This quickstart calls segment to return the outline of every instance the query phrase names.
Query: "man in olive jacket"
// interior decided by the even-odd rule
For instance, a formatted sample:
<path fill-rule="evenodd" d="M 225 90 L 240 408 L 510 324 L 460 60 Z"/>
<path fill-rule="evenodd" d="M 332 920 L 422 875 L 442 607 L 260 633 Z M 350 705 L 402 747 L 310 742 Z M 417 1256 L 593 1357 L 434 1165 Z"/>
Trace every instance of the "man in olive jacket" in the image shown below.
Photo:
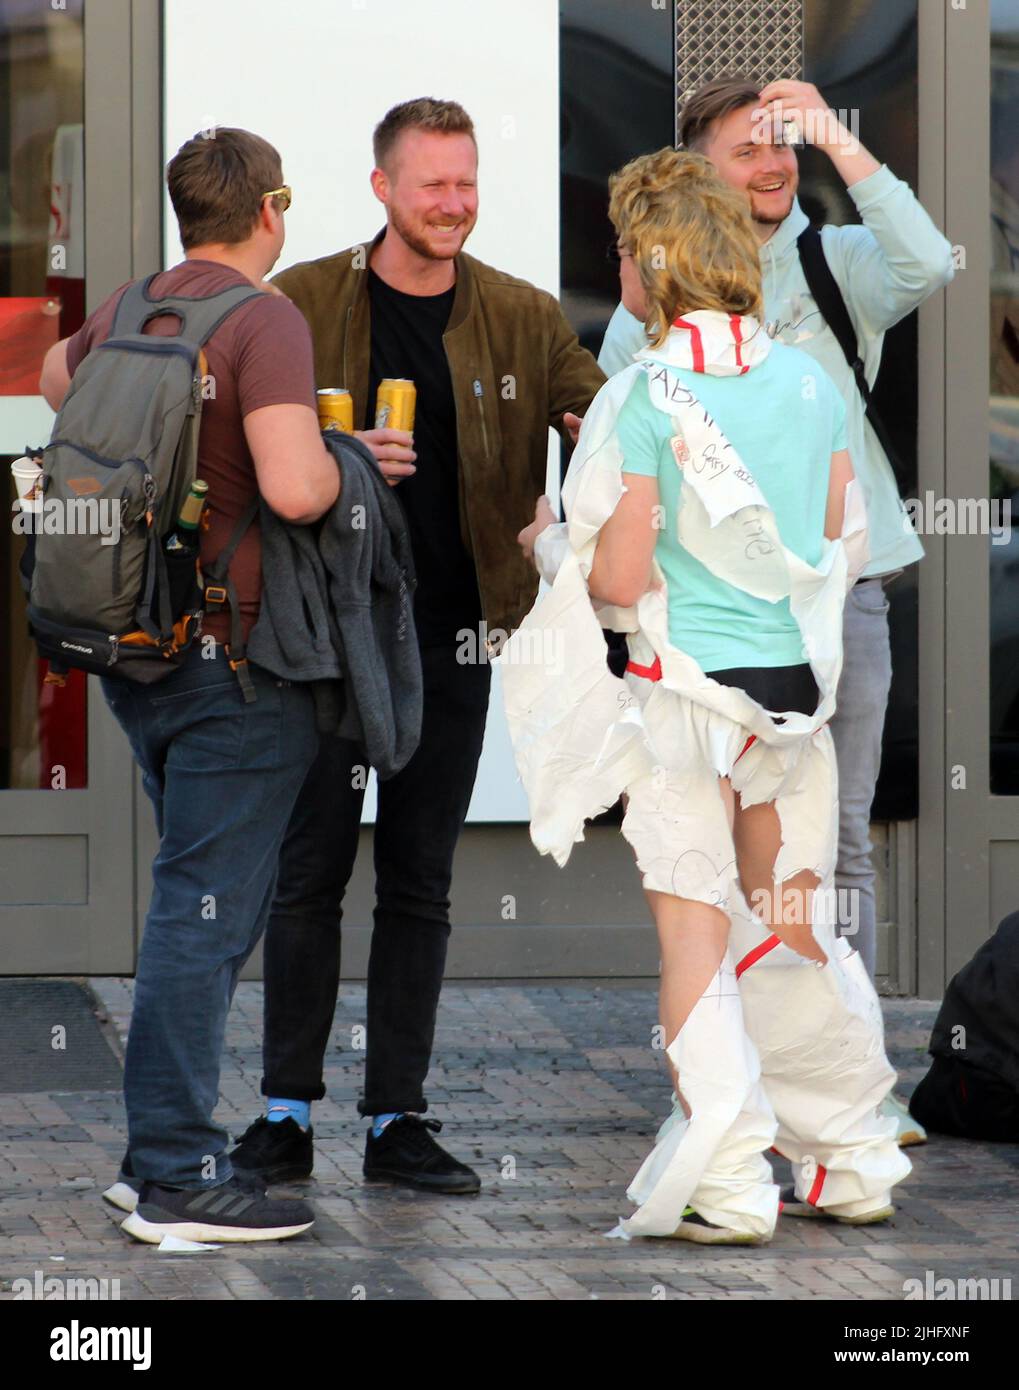
<path fill-rule="evenodd" d="M 421 743 L 405 769 L 380 784 L 374 843 L 377 895 L 368 974 L 365 1090 L 358 1110 L 373 1121 L 366 1135 L 365 1177 L 448 1193 L 477 1192 L 480 1178 L 437 1144 L 423 1091 L 445 963 L 453 854 L 471 797 L 483 740 L 490 683 L 486 634 L 517 627 L 536 597 L 537 577 L 515 541 L 546 485 L 549 426 L 575 438 L 578 421 L 605 379 L 592 356 L 581 347 L 554 297 L 461 252 L 477 216 L 477 151 L 471 119 L 458 104 L 425 98 L 394 107 L 375 130 L 372 188 L 386 209 L 386 227 L 373 242 L 286 270 L 274 282 L 303 312 L 312 332 L 317 386 L 351 391 L 356 423 L 404 507 L 418 578 L 413 607 L 425 683 Z M 325 735 L 288 827 L 265 947 L 264 1116 L 251 1125 L 231 1159 L 269 1183 L 309 1176 L 313 1165 L 310 1103 L 326 1094 L 321 1073 L 337 996 L 340 961 L 340 904 L 356 858 L 365 776 L 363 751 L 352 743 Z M 410 378 L 418 390 L 413 434 L 373 426 L 377 387 L 384 378 Z"/>

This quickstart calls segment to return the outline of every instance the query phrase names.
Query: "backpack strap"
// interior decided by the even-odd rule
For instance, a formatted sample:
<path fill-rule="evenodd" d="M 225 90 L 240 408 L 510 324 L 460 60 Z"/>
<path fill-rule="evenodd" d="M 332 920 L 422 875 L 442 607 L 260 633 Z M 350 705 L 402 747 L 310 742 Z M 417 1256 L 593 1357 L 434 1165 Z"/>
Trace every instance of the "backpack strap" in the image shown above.
<path fill-rule="evenodd" d="M 210 296 L 191 297 L 176 295 L 154 298 L 148 293 L 156 276 L 152 275 L 128 286 L 118 304 L 110 334 L 110 338 L 140 333 L 151 319 L 172 314 L 182 321 L 178 337 L 202 347 L 230 314 L 249 300 L 268 294 L 252 285 L 234 286 Z"/>
<path fill-rule="evenodd" d="M 892 468 L 900 494 L 907 486 L 906 470 L 890 436 L 874 405 L 871 389 L 866 377 L 865 366 L 859 354 L 858 340 L 844 297 L 827 260 L 820 231 L 812 225 L 801 233 L 797 240 L 800 261 L 808 287 L 823 317 L 836 338 L 852 371 L 857 388 L 864 404 L 866 416 Z"/>
<path fill-rule="evenodd" d="M 205 587 L 205 606 L 207 610 L 217 611 L 228 605 L 230 610 L 230 639 L 226 648 L 230 666 L 238 676 L 245 702 L 254 702 L 257 697 L 247 664 L 246 648 L 236 592 L 229 574 L 229 567 L 240 543 L 259 511 L 261 497 L 256 497 L 237 520 L 230 538 L 213 563 L 204 569 Z"/>
<path fill-rule="evenodd" d="M 141 331 L 150 313 L 153 303 L 148 294 L 148 289 L 156 277 L 154 273 L 144 279 L 129 284 L 118 302 L 108 338 L 114 338 Z"/>
<path fill-rule="evenodd" d="M 173 618 L 170 607 L 170 591 L 165 556 L 156 527 L 150 523 L 148 530 L 147 551 L 144 587 L 136 610 L 135 619 L 139 628 L 154 641 L 161 644 L 169 640 L 173 632 Z M 154 621 L 151 615 L 152 604 L 157 588 L 158 580 L 159 610 L 158 622 Z"/>

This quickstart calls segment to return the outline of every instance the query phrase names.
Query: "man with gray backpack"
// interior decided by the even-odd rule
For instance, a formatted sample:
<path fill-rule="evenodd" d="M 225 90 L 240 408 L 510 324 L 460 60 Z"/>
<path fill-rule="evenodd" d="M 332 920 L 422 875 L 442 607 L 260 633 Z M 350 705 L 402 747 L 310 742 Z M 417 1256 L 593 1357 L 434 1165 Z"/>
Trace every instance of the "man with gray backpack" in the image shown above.
<path fill-rule="evenodd" d="M 156 814 L 161 843 L 153 866 L 153 892 L 139 956 L 125 1067 L 128 1148 L 119 1180 L 104 1196 L 129 1214 L 122 1227 L 140 1240 L 252 1241 L 287 1237 L 309 1229 L 314 1214 L 306 1202 L 269 1199 L 252 1178 L 232 1173 L 225 1131 L 213 1120 L 226 1018 L 239 972 L 263 931 L 273 893 L 279 848 L 293 806 L 318 744 L 309 687 L 277 679 L 247 659 L 244 647 L 261 605 L 261 554 L 257 510 L 262 500 L 287 523 L 314 523 L 337 501 L 341 476 L 317 426 L 311 336 L 298 309 L 263 282 L 282 250 L 289 193 L 277 151 L 251 132 L 224 128 L 188 141 L 169 164 L 166 176 L 186 258 L 175 268 L 118 290 L 46 357 L 40 389 L 58 416 L 43 462 L 43 495 L 48 512 L 91 496 L 118 505 L 117 542 L 65 528 L 37 536 L 28 611 L 33 632 L 56 677 L 72 665 L 102 674 L 105 699 L 128 736 Z"/>

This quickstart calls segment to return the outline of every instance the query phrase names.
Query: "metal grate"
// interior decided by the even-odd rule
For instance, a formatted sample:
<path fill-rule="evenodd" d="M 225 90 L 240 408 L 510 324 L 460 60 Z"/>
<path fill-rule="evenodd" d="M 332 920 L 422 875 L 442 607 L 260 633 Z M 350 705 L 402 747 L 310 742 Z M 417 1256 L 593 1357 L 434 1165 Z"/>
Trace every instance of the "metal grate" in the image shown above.
<path fill-rule="evenodd" d="M 676 63 L 677 129 L 680 109 L 695 89 L 714 78 L 740 73 L 763 85 L 783 77 L 801 80 L 803 73 L 803 0 L 676 0 Z"/>

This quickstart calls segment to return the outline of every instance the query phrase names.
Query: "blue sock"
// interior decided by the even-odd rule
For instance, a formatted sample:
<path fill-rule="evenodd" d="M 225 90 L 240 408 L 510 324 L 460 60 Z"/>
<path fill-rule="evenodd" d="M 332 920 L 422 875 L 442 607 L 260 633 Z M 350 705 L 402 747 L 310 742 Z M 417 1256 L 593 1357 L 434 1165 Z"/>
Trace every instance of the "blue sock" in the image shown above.
<path fill-rule="evenodd" d="M 267 1119 L 271 1122 L 281 1122 L 287 1118 L 292 1118 L 305 1130 L 310 1126 L 310 1102 L 285 1098 L 267 1097 Z"/>
<path fill-rule="evenodd" d="M 395 1119 L 400 1118 L 404 1112 L 387 1112 L 373 1117 L 372 1132 L 373 1137 L 377 1139 L 379 1138 L 389 1123 Z"/>

